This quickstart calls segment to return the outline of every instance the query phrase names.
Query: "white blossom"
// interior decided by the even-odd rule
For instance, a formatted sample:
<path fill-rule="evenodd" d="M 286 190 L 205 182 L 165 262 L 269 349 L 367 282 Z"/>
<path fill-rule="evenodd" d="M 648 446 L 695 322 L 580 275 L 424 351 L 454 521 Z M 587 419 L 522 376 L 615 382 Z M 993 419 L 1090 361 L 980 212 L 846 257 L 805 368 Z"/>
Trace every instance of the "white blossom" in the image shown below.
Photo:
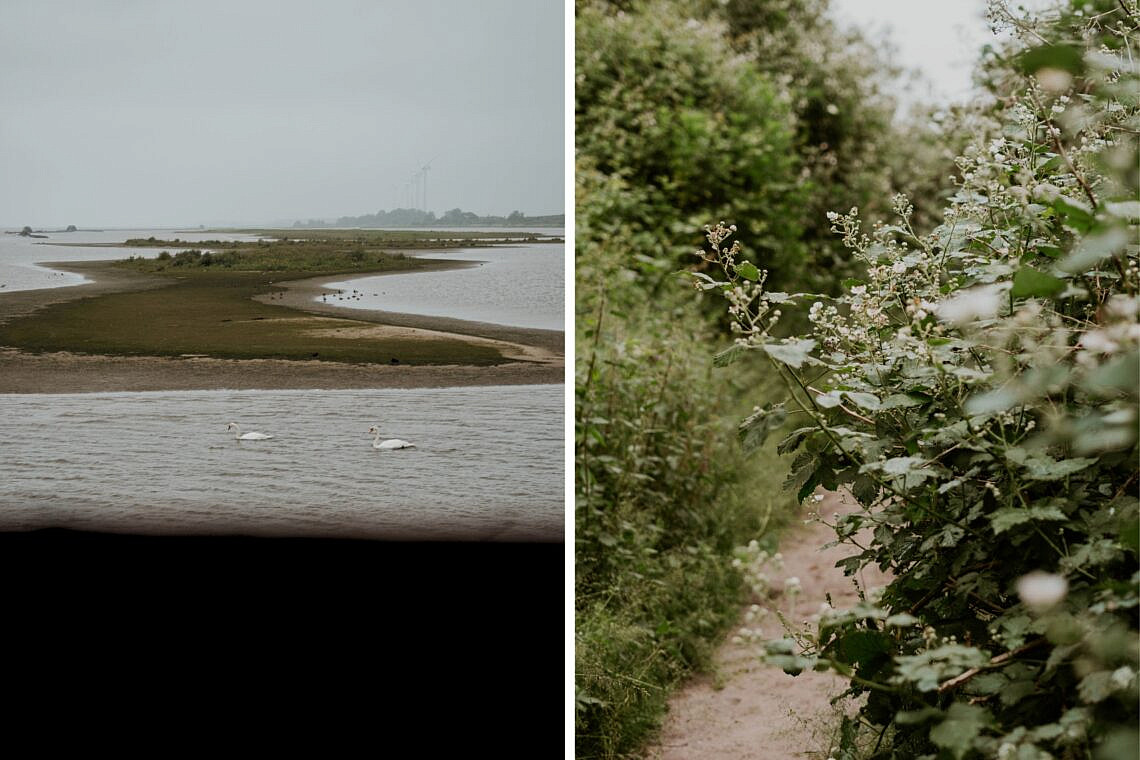
<path fill-rule="evenodd" d="M 1040 611 L 1047 610 L 1059 602 L 1066 596 L 1068 589 L 1067 580 L 1061 576 L 1040 571 L 1035 571 L 1020 578 L 1017 582 L 1017 591 L 1022 600 L 1028 607 Z"/>
<path fill-rule="evenodd" d="M 996 316 L 1003 305 L 1005 292 L 1008 285 L 995 284 L 974 287 L 958 292 L 950 298 L 932 305 L 940 320 L 955 325 L 964 325 L 979 319 L 987 319 Z"/>

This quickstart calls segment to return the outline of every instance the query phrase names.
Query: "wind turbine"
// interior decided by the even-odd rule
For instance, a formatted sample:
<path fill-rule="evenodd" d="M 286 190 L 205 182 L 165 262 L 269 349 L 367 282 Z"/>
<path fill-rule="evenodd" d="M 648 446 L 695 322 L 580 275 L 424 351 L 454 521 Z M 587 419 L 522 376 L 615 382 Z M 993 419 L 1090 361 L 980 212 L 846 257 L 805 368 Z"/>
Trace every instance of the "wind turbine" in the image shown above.
<path fill-rule="evenodd" d="M 426 213 L 428 207 L 427 196 L 427 183 L 428 171 L 432 163 L 440 155 L 438 153 L 422 166 L 418 175 L 422 178 L 423 209 Z"/>

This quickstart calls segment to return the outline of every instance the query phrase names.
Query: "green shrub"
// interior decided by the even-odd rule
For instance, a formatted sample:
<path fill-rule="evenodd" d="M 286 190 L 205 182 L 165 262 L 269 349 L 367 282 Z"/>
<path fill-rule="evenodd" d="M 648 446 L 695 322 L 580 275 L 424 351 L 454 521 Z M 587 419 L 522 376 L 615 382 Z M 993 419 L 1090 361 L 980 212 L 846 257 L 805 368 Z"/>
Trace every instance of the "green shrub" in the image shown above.
<path fill-rule="evenodd" d="M 837 298 L 767 292 L 760 268 L 743 260 L 724 225 L 710 229 L 708 260 L 721 264 L 725 280 L 696 275 L 697 286 L 726 297 L 738 334 L 728 360 L 760 352 L 786 380 L 789 397 L 750 416 L 744 426 L 761 437 L 794 411 L 805 423 L 781 442 L 780 450 L 796 453 L 791 481 L 801 499 L 818 487 L 847 489 L 863 509 L 836 521 L 841 542 L 866 529 L 874 537 L 841 564 L 850 575 L 872 563 L 893 575 L 884 591 L 769 646 L 769 659 L 790 672 L 831 667 L 851 678 L 851 692 L 868 696 L 857 722 L 848 723 L 837 756 L 854 757 L 860 733 L 870 733 L 873 757 L 1120 758 L 1137 756 L 1138 609 L 1140 605 L 1137 424 L 1140 419 L 1140 258 L 1138 254 L 1137 142 L 1140 78 L 1131 56 L 1140 41 L 1134 3 L 1077 3 L 1048 24 L 1014 18 L 999 8 L 994 17 L 1025 35 L 989 72 L 999 96 L 987 127 L 959 160 L 962 179 L 940 225 L 926 235 L 915 230 L 909 200 L 893 198 L 897 222 L 864 231 L 858 212 L 831 215 L 833 229 L 867 270 Z M 808 334 L 778 340 L 770 327 L 779 310 L 812 301 Z"/>

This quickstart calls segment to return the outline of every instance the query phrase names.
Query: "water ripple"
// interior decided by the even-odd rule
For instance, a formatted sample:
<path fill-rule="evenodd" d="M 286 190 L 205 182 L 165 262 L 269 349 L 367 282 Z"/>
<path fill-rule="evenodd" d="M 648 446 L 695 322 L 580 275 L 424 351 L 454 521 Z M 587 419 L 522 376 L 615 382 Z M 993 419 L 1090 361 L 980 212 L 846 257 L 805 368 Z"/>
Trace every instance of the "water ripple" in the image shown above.
<path fill-rule="evenodd" d="M 562 387 L 528 387 L 329 391 L 220 391 L 39 395 L 0 395 L 0 434 L 6 442 L 0 453 L 0 530 L 54 527 L 142 532 L 239 533 L 258 535 L 349 535 L 404 538 L 561 539 L 563 522 Z M 416 441 L 418 449 L 387 452 L 372 450 L 366 430 L 379 418 L 383 435 Z M 224 428 L 229 421 L 276 435 L 272 441 L 238 442 Z"/>

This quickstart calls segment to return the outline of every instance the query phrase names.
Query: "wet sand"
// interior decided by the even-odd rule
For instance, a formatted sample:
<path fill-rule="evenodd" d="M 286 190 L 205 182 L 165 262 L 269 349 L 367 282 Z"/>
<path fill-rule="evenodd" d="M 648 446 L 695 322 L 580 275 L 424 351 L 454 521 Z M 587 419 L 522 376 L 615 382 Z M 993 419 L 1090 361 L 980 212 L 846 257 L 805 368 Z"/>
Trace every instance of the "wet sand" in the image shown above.
<path fill-rule="evenodd" d="M 564 332 L 522 328 L 444 318 L 345 308 L 313 302 L 322 292 L 336 292 L 320 286 L 329 276 L 277 283 L 288 289 L 277 298 L 260 297 L 264 301 L 310 313 L 354 319 L 375 325 L 374 330 L 422 331 L 424 340 L 442 335 L 495 345 L 512 362 L 486 367 L 462 365 L 408 366 L 266 359 L 236 360 L 189 356 L 179 358 L 91 355 L 62 352 L 38 354 L 0 347 L 0 393 L 61 393 L 177 390 L 246 389 L 341 389 L 437 387 L 476 385 L 554 384 L 564 383 Z M 104 262 L 49 262 L 42 265 L 79 274 L 94 281 L 76 286 L 0 294 L 0 322 L 27 315 L 47 305 L 105 294 L 158 287 L 169 281 L 163 278 L 116 271 Z M 357 273 L 352 278 L 390 273 Z M 467 262 L 454 262 L 455 266 L 467 266 Z"/>

